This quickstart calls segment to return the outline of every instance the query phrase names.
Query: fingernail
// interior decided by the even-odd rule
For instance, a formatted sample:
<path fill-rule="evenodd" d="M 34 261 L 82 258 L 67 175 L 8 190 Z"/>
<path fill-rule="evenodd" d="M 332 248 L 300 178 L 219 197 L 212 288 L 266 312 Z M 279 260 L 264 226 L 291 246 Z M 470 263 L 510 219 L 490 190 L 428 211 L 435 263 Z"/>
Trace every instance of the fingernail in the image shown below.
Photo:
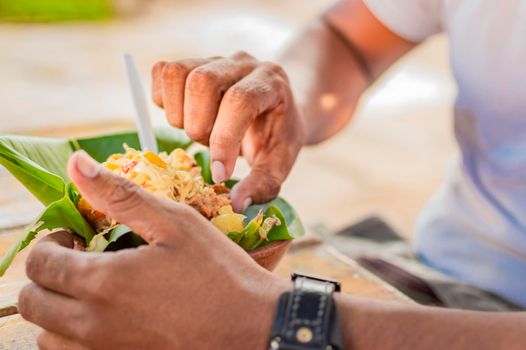
<path fill-rule="evenodd" d="M 94 178 L 99 173 L 100 169 L 100 164 L 98 163 L 92 158 L 84 151 L 79 151 L 77 157 L 77 168 L 85 177 L 90 178 Z"/>
<path fill-rule="evenodd" d="M 214 183 L 218 183 L 222 182 L 226 180 L 226 172 L 225 167 L 223 163 L 219 161 L 214 161 L 212 164 L 212 176 Z"/>
<path fill-rule="evenodd" d="M 252 203 L 252 199 L 250 198 L 246 198 L 243 203 L 243 212 L 245 212 Z"/>

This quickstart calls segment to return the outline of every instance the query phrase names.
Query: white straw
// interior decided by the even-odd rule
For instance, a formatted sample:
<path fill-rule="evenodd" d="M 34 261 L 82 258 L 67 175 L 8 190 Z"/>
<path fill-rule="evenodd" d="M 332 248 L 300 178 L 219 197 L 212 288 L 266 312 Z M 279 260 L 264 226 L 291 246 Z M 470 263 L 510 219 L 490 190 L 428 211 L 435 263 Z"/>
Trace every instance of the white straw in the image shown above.
<path fill-rule="evenodd" d="M 145 94 L 139 75 L 138 71 L 135 65 L 133 57 L 130 54 L 126 53 L 122 55 L 127 74 L 134 104 L 136 109 L 136 122 L 140 141 L 142 149 L 147 149 L 158 154 L 158 148 L 154 132 L 152 127 Z"/>

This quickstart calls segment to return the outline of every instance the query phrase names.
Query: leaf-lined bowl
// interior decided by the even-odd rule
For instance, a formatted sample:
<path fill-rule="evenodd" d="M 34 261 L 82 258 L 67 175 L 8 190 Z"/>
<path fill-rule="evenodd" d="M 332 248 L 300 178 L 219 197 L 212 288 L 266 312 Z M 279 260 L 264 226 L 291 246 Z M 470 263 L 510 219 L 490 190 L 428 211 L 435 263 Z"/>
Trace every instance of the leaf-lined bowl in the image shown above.
<path fill-rule="evenodd" d="M 139 150 L 140 144 L 137 132 L 125 132 L 88 138 L 68 139 L 44 138 L 8 135 L 0 136 L 0 163 L 14 176 L 41 202 L 46 206 L 45 211 L 30 225 L 25 229 L 20 240 L 0 259 L 0 277 L 4 274 L 18 252 L 26 247 L 40 231 L 61 228 L 67 228 L 83 238 L 88 245 L 95 233 L 76 207 L 79 195 L 76 189 L 67 176 L 67 162 L 72 153 L 82 149 L 99 162 L 105 161 L 111 154 L 123 152 L 123 143 Z M 268 269 L 273 269 L 289 247 L 288 240 L 301 236 L 305 231 L 296 211 L 282 197 L 263 205 L 250 206 L 245 213 L 248 223 L 260 210 L 280 218 L 286 225 L 278 226 L 269 231 L 267 239 L 250 245 L 249 253 L 259 264 Z M 176 148 L 188 149 L 192 144 L 183 131 L 172 128 L 158 128 L 155 133 L 160 151 L 170 152 Z M 114 245 L 114 248 L 134 246 L 145 243 L 124 226 L 121 225 L 111 233 L 108 243 Z M 193 155 L 201 168 L 203 177 L 207 182 L 212 183 L 208 151 L 201 151 Z M 227 186 L 232 186 L 236 181 L 228 181 Z M 235 237 L 230 236 L 235 242 Z"/>

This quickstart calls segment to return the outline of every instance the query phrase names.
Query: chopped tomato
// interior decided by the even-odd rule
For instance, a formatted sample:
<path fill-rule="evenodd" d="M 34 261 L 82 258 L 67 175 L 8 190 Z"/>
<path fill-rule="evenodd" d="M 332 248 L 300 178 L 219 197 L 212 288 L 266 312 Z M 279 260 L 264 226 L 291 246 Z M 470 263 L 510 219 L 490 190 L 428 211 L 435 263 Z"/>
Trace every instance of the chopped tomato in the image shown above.
<path fill-rule="evenodd" d="M 104 218 L 105 216 L 105 214 L 97 210 L 93 209 L 92 214 L 95 218 Z"/>
<path fill-rule="evenodd" d="M 131 162 L 123 166 L 122 167 L 122 171 L 126 174 L 134 167 L 137 165 L 137 161 L 131 161 Z"/>

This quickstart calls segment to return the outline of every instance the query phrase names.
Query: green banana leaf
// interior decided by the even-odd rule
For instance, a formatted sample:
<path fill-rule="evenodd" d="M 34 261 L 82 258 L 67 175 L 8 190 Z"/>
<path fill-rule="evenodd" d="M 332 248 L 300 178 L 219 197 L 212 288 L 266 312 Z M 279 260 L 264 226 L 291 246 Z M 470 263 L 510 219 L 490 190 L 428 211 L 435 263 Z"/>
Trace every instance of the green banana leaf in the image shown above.
<path fill-rule="evenodd" d="M 0 260 L 0 276 L 2 276 L 13 260 L 17 253 L 28 245 L 40 231 L 61 228 L 69 229 L 85 239 L 87 245 L 91 244 L 93 250 L 104 250 L 122 238 L 128 237 L 126 242 L 134 246 L 145 243 L 124 225 L 120 225 L 105 236 L 94 236 L 94 232 L 75 207 L 80 196 L 75 187 L 71 184 L 66 171 L 68 159 L 75 150 L 84 150 L 100 163 L 112 154 L 124 151 L 123 144 L 139 149 L 140 143 L 136 131 L 88 138 L 72 139 L 56 139 L 5 135 L 0 137 L 0 163 L 18 179 L 46 208 L 37 220 L 25 229 L 19 240 Z M 260 210 L 279 219 L 284 224 L 270 228 L 265 240 L 250 238 L 244 230 L 235 242 L 248 250 L 267 244 L 275 240 L 293 239 L 304 234 L 304 230 L 295 210 L 284 200 L 279 198 L 265 205 L 250 207 L 245 214 L 248 220 L 252 220 Z M 155 133 L 160 151 L 170 152 L 176 148 L 187 149 L 192 143 L 182 130 L 171 128 L 158 128 Z M 208 151 L 200 151 L 194 155 L 202 170 L 202 174 L 207 182 L 211 182 L 210 159 Z M 231 186 L 235 183 L 234 179 L 227 184 Z M 240 243 L 243 238 L 247 244 Z"/>
<path fill-rule="evenodd" d="M 3 257 L 0 261 L 0 276 L 2 276 L 10 265 L 18 252 L 28 246 L 31 241 L 35 238 L 38 233 L 44 230 L 50 230 L 58 228 L 67 228 L 84 238 L 86 242 L 90 241 L 94 234 L 93 230 L 78 211 L 75 202 L 78 195 L 72 184 L 68 184 L 65 188 L 65 193 L 62 198 L 50 204 L 38 218 L 24 230 L 23 234 L 19 241 L 15 243 Z"/>
<path fill-rule="evenodd" d="M 210 164 L 210 156 L 209 152 L 203 150 L 198 152 L 194 154 L 194 158 L 199 166 L 201 167 L 201 174 L 205 182 L 209 184 L 213 184 L 213 182 Z"/>
<path fill-rule="evenodd" d="M 293 238 L 299 238 L 305 234 L 305 229 L 295 209 L 283 198 L 280 197 L 265 204 L 251 206 L 246 210 L 244 214 L 250 220 L 255 217 L 260 210 L 266 213 L 270 216 L 274 214 L 274 210 L 268 213 L 268 209 L 273 208 L 277 208 L 281 211 L 282 218 L 278 217 L 280 220 L 285 222 L 288 233 Z M 282 240 L 285 235 L 284 231 L 271 231 L 269 234 L 269 241 L 278 240 Z"/>
<path fill-rule="evenodd" d="M 258 248 L 277 240 L 290 240 L 295 238 L 288 229 L 282 210 L 275 205 L 269 205 L 266 206 L 265 210 L 261 209 L 257 212 L 256 216 L 250 219 L 243 231 L 239 232 L 231 232 L 227 234 L 229 238 L 248 251 Z M 269 229 L 265 227 L 264 218 L 273 218 L 278 220 L 278 224 L 273 226 Z"/>
<path fill-rule="evenodd" d="M 0 137 L 0 163 L 9 171 L 41 202 L 45 205 L 48 205 L 64 196 L 64 186 L 67 178 L 66 169 L 67 160 L 73 151 L 70 146 L 68 140 L 54 139 L 47 139 L 26 137 L 10 136 Z"/>
<path fill-rule="evenodd" d="M 83 138 L 71 141 L 72 147 L 76 150 L 84 150 L 99 162 L 104 162 L 111 154 L 124 152 L 123 143 L 131 147 L 137 149 L 141 149 L 139 138 L 137 132 L 127 132 L 88 138 Z M 159 128 L 155 131 L 159 151 L 171 152 L 174 148 L 181 148 L 186 149 L 193 143 L 183 131 L 175 128 Z"/>

